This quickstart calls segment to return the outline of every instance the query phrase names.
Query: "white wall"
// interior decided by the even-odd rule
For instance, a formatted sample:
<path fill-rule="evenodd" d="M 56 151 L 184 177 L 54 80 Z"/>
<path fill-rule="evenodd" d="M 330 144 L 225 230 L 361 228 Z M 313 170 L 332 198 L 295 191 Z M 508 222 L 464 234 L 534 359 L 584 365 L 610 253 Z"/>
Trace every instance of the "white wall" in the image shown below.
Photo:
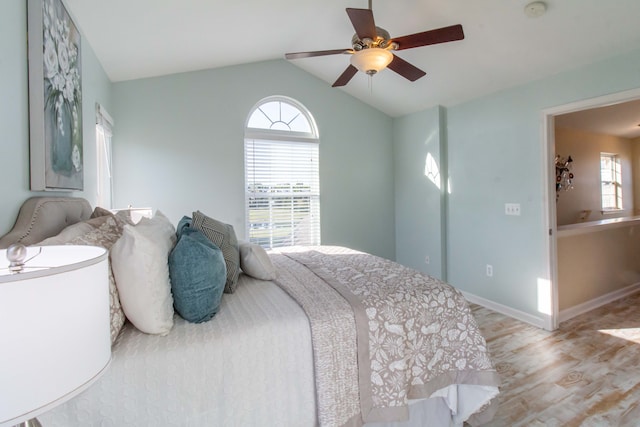
<path fill-rule="evenodd" d="M 4 234 L 12 227 L 20 206 L 25 199 L 38 195 L 68 195 L 85 197 L 94 205 L 96 198 L 95 103 L 99 102 L 109 109 L 111 105 L 111 85 L 87 40 L 83 40 L 81 44 L 83 104 L 84 178 L 85 191 L 77 192 L 30 192 L 29 187 L 29 128 L 27 46 L 27 21 L 26 0 L 3 0 L 0 4 L 0 77 L 0 127 L 2 134 L 0 141 L 0 169 L 2 173 L 2 182 L 0 186 L 0 198 L 2 202 L 0 213 L 0 233 Z"/>
<path fill-rule="evenodd" d="M 592 210 L 587 221 L 593 221 L 634 215 L 634 197 L 632 143 L 630 139 L 572 129 L 556 128 L 555 137 L 556 153 L 565 157 L 571 155 L 574 189 L 567 191 L 561 191 L 556 205 L 557 211 L 557 226 L 577 223 L 580 212 L 584 210 Z M 604 152 L 619 155 L 621 163 L 622 181 L 623 210 L 615 213 L 602 214 L 600 170 L 600 155 Z"/>
<path fill-rule="evenodd" d="M 262 98 L 273 95 L 289 96 L 302 103 L 313 115 L 318 125 L 320 137 L 320 175 L 322 243 L 348 246 L 393 259 L 395 255 L 392 119 L 283 60 L 258 63 L 118 83 L 114 84 L 114 120 L 115 206 L 148 206 L 161 209 L 175 223 L 182 216 L 198 210 L 233 225 L 239 238 L 245 237 L 244 163 L 243 152 L 245 121 L 252 107 Z"/>

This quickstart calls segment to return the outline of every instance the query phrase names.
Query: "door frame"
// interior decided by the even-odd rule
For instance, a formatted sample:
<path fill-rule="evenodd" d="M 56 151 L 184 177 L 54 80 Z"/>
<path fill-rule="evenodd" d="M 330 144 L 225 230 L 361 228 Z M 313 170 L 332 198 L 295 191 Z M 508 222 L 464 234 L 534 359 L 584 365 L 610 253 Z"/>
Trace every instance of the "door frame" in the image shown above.
<path fill-rule="evenodd" d="M 550 300 L 551 314 L 544 319 L 544 329 L 552 331 L 559 327 L 558 274 L 556 204 L 556 193 L 552 189 L 555 185 L 555 116 L 568 113 L 617 104 L 640 99 L 640 88 L 628 90 L 557 106 L 542 110 L 541 116 L 543 157 L 543 186 L 543 194 L 545 202 L 545 233 L 549 239 L 547 247 L 548 270 L 547 274 L 550 280 Z"/>

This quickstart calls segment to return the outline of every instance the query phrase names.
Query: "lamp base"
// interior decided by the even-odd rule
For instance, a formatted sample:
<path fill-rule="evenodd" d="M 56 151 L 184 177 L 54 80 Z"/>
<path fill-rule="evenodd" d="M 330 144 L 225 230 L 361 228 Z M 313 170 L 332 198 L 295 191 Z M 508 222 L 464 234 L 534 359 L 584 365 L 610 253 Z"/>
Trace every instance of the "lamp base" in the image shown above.
<path fill-rule="evenodd" d="M 36 419 L 38 418 L 32 418 L 32 419 L 25 421 L 13 427 L 42 427 L 41 423 Z"/>

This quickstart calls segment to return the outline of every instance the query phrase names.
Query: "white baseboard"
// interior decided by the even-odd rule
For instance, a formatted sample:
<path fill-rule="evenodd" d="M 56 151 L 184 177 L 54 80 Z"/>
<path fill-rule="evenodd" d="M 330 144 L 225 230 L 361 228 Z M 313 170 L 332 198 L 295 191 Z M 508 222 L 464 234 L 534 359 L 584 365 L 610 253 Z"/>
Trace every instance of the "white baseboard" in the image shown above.
<path fill-rule="evenodd" d="M 562 322 L 589 311 L 597 308 L 614 301 L 640 291 L 640 282 L 624 288 L 614 291 L 591 300 L 560 311 L 559 316 L 559 322 Z"/>
<path fill-rule="evenodd" d="M 480 305 L 504 315 L 508 316 L 540 328 L 544 329 L 548 327 L 547 322 L 544 318 L 535 316 L 525 312 L 518 310 L 512 308 L 490 300 L 462 291 L 463 295 L 469 302 Z"/>

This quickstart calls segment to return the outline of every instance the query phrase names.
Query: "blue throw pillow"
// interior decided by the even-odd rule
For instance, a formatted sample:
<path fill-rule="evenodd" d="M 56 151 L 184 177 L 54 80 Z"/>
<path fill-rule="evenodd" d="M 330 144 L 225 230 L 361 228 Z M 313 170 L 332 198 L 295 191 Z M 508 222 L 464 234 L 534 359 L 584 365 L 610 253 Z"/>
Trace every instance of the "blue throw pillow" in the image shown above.
<path fill-rule="evenodd" d="M 177 239 L 181 239 L 180 238 L 184 229 L 191 227 L 192 222 L 192 218 L 191 218 L 187 216 L 183 216 L 181 220 L 179 221 L 177 226 L 176 229 L 176 233 Z"/>
<path fill-rule="evenodd" d="M 190 227 L 184 227 L 179 240 L 169 256 L 169 270 L 175 310 L 187 321 L 197 323 L 208 321 L 216 314 L 219 308 L 226 280 L 226 270 L 225 261 L 221 250 L 216 246 L 201 232 Z"/>

